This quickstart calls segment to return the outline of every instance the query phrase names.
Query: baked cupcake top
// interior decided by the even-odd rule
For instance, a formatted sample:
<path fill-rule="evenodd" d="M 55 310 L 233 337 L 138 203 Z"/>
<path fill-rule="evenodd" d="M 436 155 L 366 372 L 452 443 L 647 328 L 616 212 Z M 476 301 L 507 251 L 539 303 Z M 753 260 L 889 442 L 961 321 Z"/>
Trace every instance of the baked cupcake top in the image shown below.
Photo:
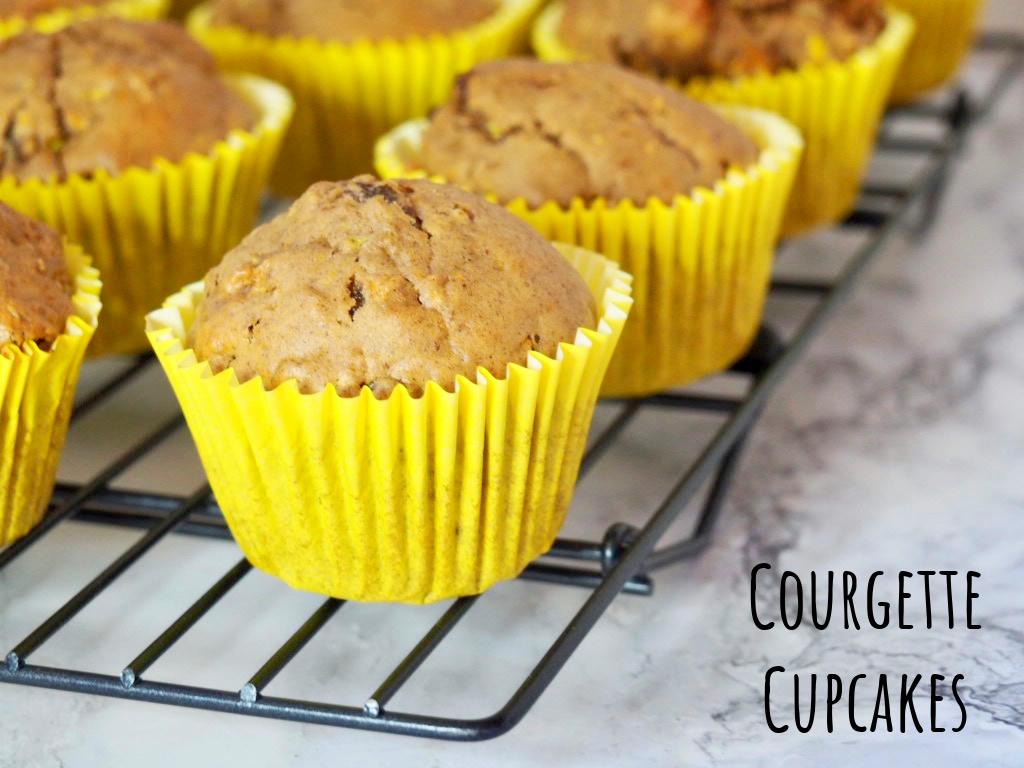
<path fill-rule="evenodd" d="M 149 167 L 158 156 L 175 162 L 190 152 L 207 153 L 235 128 L 248 128 L 254 120 L 251 108 L 219 78 L 212 56 L 176 26 L 166 22 L 142 23 L 108 17 L 85 21 L 49 35 L 27 32 L 0 41 L 0 122 L 9 127 L 0 141 L 0 175 L 13 175 L 23 181 L 33 177 L 65 179 L 72 174 L 89 175 L 100 169 L 116 174 L 132 166 Z"/>
<path fill-rule="evenodd" d="M 709 187 L 724 176 L 730 166 L 746 166 L 756 161 L 758 152 L 754 142 L 737 127 L 706 106 L 651 79 L 612 65 L 599 63 L 554 64 L 525 59 L 511 59 L 482 65 L 458 78 L 453 98 L 434 113 L 424 135 L 418 164 L 429 174 L 442 176 L 448 181 L 507 202 L 520 197 L 535 207 L 552 200 L 566 207 L 576 196 L 587 201 L 602 197 L 613 203 L 628 199 L 643 205 L 652 196 L 666 201 L 700 186 Z"/>
<path fill-rule="evenodd" d="M 735 77 L 774 72 L 825 59 L 844 60 L 873 41 L 885 25 L 883 0 L 565 0 L 565 10 L 558 34 L 565 45 L 594 59 L 619 62 L 657 75 L 686 79 L 697 75 Z"/>
<path fill-rule="evenodd" d="M 294 378 L 303 393 L 321 392 L 331 383 L 342 396 L 356 396 L 365 384 L 378 397 L 385 397 L 400 383 L 417 397 L 432 380 L 451 392 L 459 374 L 474 380 L 478 365 L 501 377 L 510 363 L 526 364 L 531 349 L 553 357 L 560 342 L 573 342 L 578 328 L 595 326 L 594 300 L 582 278 L 548 241 L 511 213 L 459 188 L 422 181 L 380 181 L 368 175 L 346 182 L 319 182 L 302 195 L 287 213 L 256 229 L 206 275 L 205 296 L 189 334 L 190 347 L 217 372 L 231 367 L 241 382 L 259 376 L 268 390 Z"/>
<path fill-rule="evenodd" d="M 211 22 L 216 25 L 232 25 L 269 36 L 313 37 L 319 40 L 349 43 L 362 39 L 374 41 L 449 33 L 482 22 L 499 8 L 497 0 L 337 0 L 213 0 Z"/>
<path fill-rule="evenodd" d="M 111 0 L 0 0 L 0 18 L 14 17 L 31 18 L 35 16 L 51 12 L 57 9 L 84 6 L 84 5 L 99 6 L 105 4 Z"/>
<path fill-rule="evenodd" d="M 56 231 L 17 212 L 0 202 L 0 346 L 10 343 L 20 346 L 35 341 L 41 349 L 49 349 L 55 339 L 65 331 L 66 322 L 72 311 L 73 282 L 65 260 L 62 241 Z"/>

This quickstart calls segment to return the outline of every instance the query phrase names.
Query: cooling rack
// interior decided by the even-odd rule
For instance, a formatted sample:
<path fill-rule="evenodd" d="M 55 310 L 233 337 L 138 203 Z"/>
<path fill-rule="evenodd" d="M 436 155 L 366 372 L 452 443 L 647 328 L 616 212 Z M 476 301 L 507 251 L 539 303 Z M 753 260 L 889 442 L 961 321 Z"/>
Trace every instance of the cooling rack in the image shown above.
<path fill-rule="evenodd" d="M 646 413 L 666 411 L 707 414 L 718 420 L 717 429 L 656 506 L 633 511 L 636 523 L 616 523 L 588 539 L 560 538 L 549 553 L 530 565 L 520 577 L 536 589 L 574 587 L 588 590 L 586 600 L 499 710 L 470 719 L 392 710 L 388 705 L 400 690 L 415 683 L 416 673 L 452 631 L 490 594 L 451 601 L 426 632 L 410 641 L 411 650 L 372 690 L 355 692 L 355 705 L 273 696 L 272 682 L 336 616 L 345 602 L 326 598 L 252 675 L 230 690 L 152 678 L 146 673 L 203 619 L 216 620 L 218 605 L 253 569 L 243 558 L 228 569 L 167 626 L 152 626 L 152 641 L 120 667 L 104 675 L 74 667 L 33 665 L 32 656 L 167 536 L 231 539 L 208 485 L 187 496 L 121 489 L 115 483 L 185 427 L 182 417 L 174 416 L 129 446 L 85 483 L 58 485 L 47 516 L 35 530 L 0 553 L 0 572 L 69 520 L 145 531 L 135 542 L 10 650 L 0 668 L 0 682 L 254 716 L 450 740 L 481 740 L 501 736 L 521 721 L 619 593 L 648 597 L 653 592 L 652 572 L 701 553 L 711 540 L 746 442 L 767 399 L 856 285 L 861 274 L 896 234 L 924 235 L 934 221 L 947 182 L 973 125 L 983 120 L 1024 67 L 1024 36 L 988 35 L 980 39 L 975 60 L 985 59 L 983 83 L 962 87 L 927 102 L 890 112 L 880 132 L 873 171 L 857 208 L 840 227 L 861 236 L 839 258 L 843 265 L 834 279 L 778 275 L 772 284 L 773 297 L 800 297 L 813 305 L 796 329 L 786 334 L 765 325 L 746 356 L 727 374 L 740 394 L 724 395 L 691 390 L 602 405 L 608 415 L 592 433 L 580 477 L 589 475 L 632 423 Z M 129 385 L 157 365 L 150 356 L 133 358 L 79 399 L 73 417 L 76 422 L 123 393 Z M 697 508 L 687 532 L 665 542 L 666 534 L 685 508 Z M 394 612 L 425 610 L 409 606 L 392 606 Z"/>

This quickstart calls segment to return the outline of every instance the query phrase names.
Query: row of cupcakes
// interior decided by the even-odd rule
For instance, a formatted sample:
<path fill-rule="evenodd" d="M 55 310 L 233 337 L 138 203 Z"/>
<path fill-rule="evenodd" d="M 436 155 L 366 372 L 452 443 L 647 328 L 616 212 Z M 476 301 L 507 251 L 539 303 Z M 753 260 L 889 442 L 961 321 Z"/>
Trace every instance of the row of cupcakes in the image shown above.
<path fill-rule="evenodd" d="M 802 144 L 797 133 L 777 117 L 742 109 L 727 109 L 718 117 L 664 86 L 610 67 L 593 65 L 563 67 L 514 61 L 483 68 L 461 79 L 454 99 L 427 125 L 407 125 L 379 142 L 377 158 L 384 175 L 435 175 L 492 196 L 546 233 L 613 254 L 638 273 L 637 309 L 618 357 L 610 356 L 629 302 L 626 276 L 580 251 L 568 250 L 607 309 L 603 324 L 552 355 L 530 353 L 528 366 L 512 358 L 504 379 L 494 364 L 446 389 L 429 375 L 415 398 L 401 375 L 357 376 L 362 382 L 402 382 L 401 390 L 341 392 L 334 378 L 299 390 L 299 374 L 275 380 L 257 365 L 238 376 L 232 355 L 217 374 L 215 354 L 197 355 L 190 331 L 212 287 L 192 286 L 151 318 L 151 339 L 172 380 L 231 528 L 253 562 L 301 587 L 344 597 L 420 601 L 479 591 L 498 578 L 508 578 L 550 545 L 568 506 L 590 416 L 605 366 L 612 360 L 605 392 L 636 394 L 678 384 L 728 364 L 743 349 L 759 318 L 774 245 Z M 500 188 L 459 168 L 467 145 L 446 154 L 444 144 L 486 135 L 478 163 L 517 167 L 546 181 L 569 155 L 588 164 L 588 186 Z M 416 191 L 415 182 L 381 183 L 366 179 L 353 181 L 334 196 L 398 208 L 422 235 L 424 221 L 401 200 Z M 351 304 L 332 308 L 341 327 L 363 311 L 371 283 L 343 272 L 321 277 L 342 281 Z M 561 108 L 590 110 L 582 145 L 558 146 L 570 126 L 547 124 Z M 657 166 L 673 159 L 657 145 L 682 141 L 699 154 L 688 174 Z M 614 126 L 601 122 L 601 110 L 639 122 L 616 144 Z M 248 344 L 273 325 L 256 317 L 234 335 Z M 635 161 L 632 171 L 595 178 L 591 167 Z M 501 94 L 517 86 L 516 112 L 503 113 Z M 122 225 L 122 210 L 107 210 L 104 215 L 119 231 L 139 229 Z M 278 344 L 286 370 L 296 371 L 293 349 Z M 551 157 L 530 149 L 531 138 L 557 150 Z M 365 235 L 348 231 L 341 242 L 365 246 Z M 484 216 L 469 203 L 458 205 L 471 222 Z M 151 265 L 136 264 L 135 280 L 150 280 Z M 74 158 L 62 145 L 47 148 L 64 162 Z M 652 184 L 645 188 L 616 189 L 639 178 Z M 252 283 L 251 265 L 243 265 L 241 285 Z M 288 312 L 292 340 L 303 330 Z M 354 448 L 338 457 L 337 444 L 345 439 Z M 554 90 L 562 96 L 546 102 L 542 94 Z M 500 156 L 523 140 L 525 149 Z"/>
<path fill-rule="evenodd" d="M 372 144 L 381 133 L 407 118 L 424 115 L 448 96 L 455 74 L 482 60 L 500 57 L 520 48 L 540 0 L 485 0 L 404 4 L 356 2 L 324 8 L 321 0 L 269 5 L 261 0 L 218 0 L 193 12 L 189 27 L 226 69 L 253 72 L 285 85 L 299 104 L 279 162 L 272 161 L 291 112 L 286 96 L 251 80 L 230 85 L 258 104 L 256 117 L 210 151 L 210 143 L 191 142 L 200 163 L 164 145 L 168 133 L 155 135 L 146 152 L 71 171 L 44 165 L 15 171 L 0 167 L 0 199 L 49 223 L 92 252 L 100 268 L 112 277 L 106 321 L 92 353 L 138 351 L 145 343 L 137 331 L 144 311 L 181 276 L 197 276 L 250 228 L 265 179 L 263 165 L 275 166 L 274 187 L 295 194 L 320 178 L 344 178 L 370 169 Z M 893 14 L 875 39 L 879 20 L 863 22 L 864 31 L 835 55 L 852 54 L 845 60 L 814 61 L 813 52 L 781 62 L 795 67 L 777 73 L 768 68 L 745 77 L 697 77 L 685 86 L 698 97 L 765 108 L 781 113 L 801 130 L 808 145 L 782 231 L 787 235 L 841 218 L 854 202 L 880 113 L 910 28 L 905 19 Z M 534 46 L 547 59 L 594 57 L 607 28 L 599 26 L 585 51 L 564 45 L 566 18 L 615 18 L 612 0 L 588 0 L 547 8 L 533 28 Z M 19 0 L 0 10 L 8 29 L 30 23 L 16 13 L 19 8 L 35 11 L 34 25 L 42 30 L 101 13 L 146 16 L 164 11 L 150 0 L 121 0 L 104 4 Z M 22 51 L 6 50 L 4 97 L 14 103 L 39 84 L 21 76 L 18 69 L 29 66 Z M 227 107 L 219 95 L 178 117 L 189 120 Z M 796 37 L 807 48 L 811 39 L 843 39 L 826 28 Z M 672 73 L 659 58 L 627 56 L 624 63 L 646 63 Z M 653 0 L 648 15 L 665 25 L 662 3 Z M 800 8 L 783 8 L 782 21 L 799 18 Z M 130 115 L 115 111 L 109 120 L 126 122 L 132 131 Z M 192 125 L 179 118 L 178 132 L 192 131 Z M 678 58 L 671 49 L 660 54 L 668 63 Z M 59 125 L 47 140 L 61 142 Z M 132 68 L 112 56 L 110 66 Z M 187 57 L 202 61 L 199 51 L 187 51 Z"/>

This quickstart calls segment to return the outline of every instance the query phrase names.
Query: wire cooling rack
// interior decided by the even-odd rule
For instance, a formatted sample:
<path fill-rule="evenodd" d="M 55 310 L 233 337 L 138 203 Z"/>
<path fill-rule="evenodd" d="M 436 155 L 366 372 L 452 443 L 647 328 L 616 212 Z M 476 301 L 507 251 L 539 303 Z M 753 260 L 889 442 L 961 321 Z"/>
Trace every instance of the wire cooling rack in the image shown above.
<path fill-rule="evenodd" d="M 9 651 L 0 670 L 0 682 L 56 689 L 246 715 L 452 740 L 482 740 L 505 734 L 523 718 L 618 594 L 651 595 L 651 572 L 700 553 L 710 542 L 747 438 L 769 396 L 855 286 L 862 272 L 896 233 L 924 234 L 933 222 L 947 181 L 972 126 L 985 117 L 1024 67 L 1024 37 L 991 34 L 980 41 L 977 59 L 986 59 L 984 85 L 949 92 L 938 99 L 889 113 L 879 137 L 875 167 L 857 209 L 840 227 L 858 235 L 857 245 L 838 255 L 843 266 L 833 279 L 779 276 L 773 281 L 772 296 L 806 298 L 813 307 L 794 332 L 784 335 L 765 325 L 748 353 L 728 374 L 734 396 L 688 390 L 604 405 L 582 465 L 581 479 L 590 473 L 634 421 L 646 413 L 669 411 L 707 414 L 720 424 L 697 457 L 684 468 L 660 503 L 647 510 L 633 510 L 637 524 L 617 523 L 590 539 L 560 538 L 549 553 L 528 567 L 520 578 L 529 582 L 583 588 L 590 594 L 505 704 L 491 714 L 470 719 L 392 710 L 388 705 L 400 690 L 415 684 L 416 673 L 454 628 L 492 594 L 453 600 L 425 632 L 410 640 L 412 650 L 372 689 L 356 693 L 355 705 L 273 696 L 269 686 L 317 634 L 335 618 L 344 601 L 325 598 L 253 674 L 230 690 L 149 678 L 148 671 L 205 618 L 216 621 L 218 604 L 253 570 L 243 558 L 229 568 L 168 625 L 152 626 L 151 641 L 119 669 L 102 674 L 66 666 L 39 666 L 30 661 L 36 652 L 168 535 L 231 539 L 208 485 L 187 496 L 121 489 L 116 482 L 146 461 L 183 429 L 183 419 L 176 415 L 129 446 L 84 483 L 58 485 L 46 519 L 28 535 L 0 553 L 0 573 L 68 520 L 139 529 L 145 533 Z M 114 373 L 80 397 L 73 417 L 76 422 L 118 397 L 156 365 L 150 356 L 125 361 Z M 695 510 L 688 530 L 672 542 L 661 541 L 687 507 Z M 395 613 L 427 610 L 408 606 L 392 606 Z"/>

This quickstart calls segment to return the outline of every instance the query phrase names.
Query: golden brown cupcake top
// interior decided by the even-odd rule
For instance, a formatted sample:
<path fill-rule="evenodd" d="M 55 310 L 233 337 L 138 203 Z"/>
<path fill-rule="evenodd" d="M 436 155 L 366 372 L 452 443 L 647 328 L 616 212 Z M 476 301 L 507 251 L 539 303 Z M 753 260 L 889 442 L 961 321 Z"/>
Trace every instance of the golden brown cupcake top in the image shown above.
<path fill-rule="evenodd" d="M 794 68 L 806 62 L 827 59 L 844 60 L 873 41 L 885 25 L 883 0 L 565 0 L 565 11 L 558 33 L 563 43 L 593 59 L 619 62 L 650 73 L 684 79 L 699 75 L 737 77 Z"/>
<path fill-rule="evenodd" d="M 62 240 L 56 231 L 17 212 L 0 202 L 0 347 L 9 343 L 21 346 L 35 340 L 41 349 L 48 349 L 56 338 L 65 330 L 66 322 L 72 311 L 73 282 L 64 257 Z"/>
<path fill-rule="evenodd" d="M 349 43 L 362 39 L 374 41 L 449 33 L 482 22 L 498 9 L 498 0 L 286 0 L 213 0 L 212 22 L 217 25 L 232 25 L 269 36 L 313 37 L 319 40 Z"/>
<path fill-rule="evenodd" d="M 747 166 L 757 160 L 757 146 L 736 126 L 702 104 L 651 79 L 612 65 L 597 63 L 554 64 L 525 59 L 512 59 L 482 65 L 459 78 L 452 100 L 435 111 L 423 138 L 418 164 L 428 173 L 506 202 L 521 197 L 534 208 L 550 200 L 566 206 L 576 197 L 589 201 L 602 196 L 612 203 L 627 199 L 643 205 L 652 196 L 666 201 L 700 186 L 709 187 L 724 176 L 730 166 Z"/>
<path fill-rule="evenodd" d="M 105 4 L 111 0 L 0 0 L 0 18 L 16 17 L 29 18 L 54 11 L 61 8 L 69 8 L 87 5 L 98 6 Z"/>
<path fill-rule="evenodd" d="M 248 105 L 219 78 L 212 56 L 176 26 L 165 22 L 141 23 L 111 17 L 82 22 L 50 35 L 28 32 L 0 41 L 0 121 L 6 128 L 0 141 L 0 175 L 13 175 L 22 181 L 33 177 L 65 179 L 72 174 L 88 175 L 100 169 L 116 174 L 130 167 L 148 167 L 160 156 L 176 162 L 189 152 L 208 153 L 218 141 L 226 138 L 232 129 L 250 127 L 254 118 Z"/>
<path fill-rule="evenodd" d="M 595 326 L 594 301 L 581 277 L 551 244 L 513 214 L 462 189 L 423 181 L 379 181 L 367 175 L 346 182 L 319 182 L 300 197 L 287 213 L 256 229 L 206 276 L 205 295 L 188 338 L 198 357 L 218 372 L 231 367 L 241 382 L 260 376 L 268 389 L 295 378 L 302 393 L 320 392 L 332 383 L 339 394 L 354 397 L 365 384 L 380 398 L 402 383 L 417 397 L 431 380 L 451 391 L 459 374 L 474 380 L 478 365 L 501 377 L 510 363 L 525 364 L 532 349 L 553 357 L 560 342 L 573 342 L 578 328 Z"/>

